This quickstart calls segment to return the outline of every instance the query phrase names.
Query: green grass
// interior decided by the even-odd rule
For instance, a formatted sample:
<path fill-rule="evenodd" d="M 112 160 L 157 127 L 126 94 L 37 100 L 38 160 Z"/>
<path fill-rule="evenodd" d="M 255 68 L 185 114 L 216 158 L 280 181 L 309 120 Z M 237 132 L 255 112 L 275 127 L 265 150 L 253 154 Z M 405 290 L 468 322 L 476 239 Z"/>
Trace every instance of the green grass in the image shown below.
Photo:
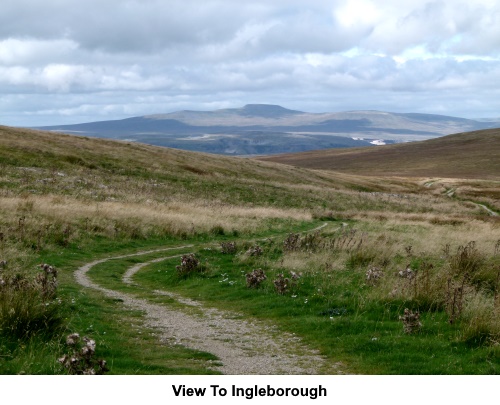
<path fill-rule="evenodd" d="M 97 356 L 107 359 L 112 374 L 207 374 L 216 358 L 210 354 L 161 343 L 153 331 L 144 326 L 141 313 L 123 308 L 123 303 L 77 285 L 73 273 L 81 265 L 105 257 L 194 243 L 207 272 L 178 278 L 175 271 L 178 258 L 144 267 L 133 279 L 140 284 L 128 286 L 121 283 L 121 274 L 134 263 L 181 252 L 174 251 L 109 261 L 92 269 L 89 274 L 98 284 L 193 313 L 170 297 L 153 295 L 152 289 L 164 288 L 215 307 L 239 311 L 243 317 L 263 318 L 300 337 L 334 362 L 343 361 L 348 372 L 422 374 L 498 374 L 498 348 L 481 339 L 482 328 L 489 325 L 487 309 L 496 288 L 494 267 L 500 263 L 491 255 L 498 233 L 498 223 L 473 205 L 441 195 L 440 184 L 456 189 L 460 199 L 483 202 L 496 208 L 496 181 L 460 181 L 458 185 L 439 182 L 427 189 L 413 179 L 388 179 L 315 171 L 250 160 L 205 155 L 127 143 L 0 127 L 0 259 L 10 262 L 4 273 L 35 279 L 39 263 L 48 263 L 59 269 L 58 288 L 51 333 L 44 327 L 28 327 L 29 333 L 14 334 L 8 327 L 0 329 L 0 374 L 65 374 L 56 360 L 65 350 L 65 336 L 73 331 L 97 340 Z M 416 267 L 428 259 L 441 269 L 447 260 L 438 258 L 444 244 L 463 244 L 476 239 L 487 260 L 475 277 L 473 287 L 484 286 L 486 304 L 478 300 L 479 316 L 449 325 L 441 303 L 419 297 L 403 296 L 389 298 L 383 288 L 365 286 L 366 266 L 386 263 L 387 271 L 396 272 L 409 261 Z M 289 232 L 306 231 L 334 218 L 322 234 L 345 242 L 335 229 L 355 225 L 359 231 L 355 241 L 363 240 L 363 249 L 348 251 L 317 246 L 295 254 L 283 254 L 281 243 Z M 405 307 L 422 310 L 423 332 L 414 336 L 404 335 L 399 317 Z M 295 289 L 286 295 L 276 295 L 271 281 L 282 271 L 288 276 L 292 270 L 305 272 Z M 262 267 L 269 277 L 259 289 L 246 289 L 244 273 Z M 223 255 L 218 252 L 218 242 L 234 240 L 239 244 L 239 255 Z M 265 255 L 251 258 L 243 252 L 256 243 L 263 245 Z M 416 255 L 409 259 L 402 248 L 411 244 Z M 7 325 L 12 325 L 16 317 L 2 316 Z M 3 313 L 10 314 L 10 303 Z"/>
<path fill-rule="evenodd" d="M 415 335 L 405 335 L 399 318 L 405 307 L 420 309 L 418 300 L 393 300 L 385 302 L 367 297 L 363 274 L 358 270 L 347 268 L 337 276 L 334 283 L 325 282 L 324 277 L 313 273 L 300 279 L 296 288 L 286 295 L 279 295 L 275 292 L 271 282 L 282 269 L 275 269 L 277 259 L 275 245 L 266 247 L 270 254 L 264 258 L 241 261 L 233 256 L 220 254 L 217 250 L 199 250 L 199 258 L 209 263 L 209 270 L 204 274 L 180 277 L 176 274 L 175 267 L 179 260 L 173 259 L 145 267 L 133 279 L 147 290 L 162 288 L 201 301 L 210 306 L 240 312 L 245 316 L 270 320 L 284 329 L 297 334 L 313 347 L 317 348 L 333 362 L 341 360 L 348 365 L 351 372 L 390 374 L 498 374 L 500 370 L 500 354 L 498 347 L 486 345 L 473 345 L 460 339 L 460 325 L 449 325 L 447 316 L 442 310 L 424 311 L 422 316 L 423 330 Z M 257 267 L 265 269 L 268 279 L 258 290 L 246 288 L 244 274 Z"/>

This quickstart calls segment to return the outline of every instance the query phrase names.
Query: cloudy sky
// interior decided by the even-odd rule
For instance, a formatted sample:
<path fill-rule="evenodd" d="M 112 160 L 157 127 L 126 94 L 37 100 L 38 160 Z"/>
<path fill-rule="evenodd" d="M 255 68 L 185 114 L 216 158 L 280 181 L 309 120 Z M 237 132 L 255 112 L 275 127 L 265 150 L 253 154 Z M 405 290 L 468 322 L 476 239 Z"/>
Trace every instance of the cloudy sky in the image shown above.
<path fill-rule="evenodd" d="M 116 0 L 0 0 L 0 125 L 31 126 L 104 120 L 187 109 L 202 110 L 242 106 L 249 103 L 267 103 L 310 112 L 342 111 L 360 109 L 432 113 L 468 117 L 500 117 L 500 1 L 493 0 Z"/>

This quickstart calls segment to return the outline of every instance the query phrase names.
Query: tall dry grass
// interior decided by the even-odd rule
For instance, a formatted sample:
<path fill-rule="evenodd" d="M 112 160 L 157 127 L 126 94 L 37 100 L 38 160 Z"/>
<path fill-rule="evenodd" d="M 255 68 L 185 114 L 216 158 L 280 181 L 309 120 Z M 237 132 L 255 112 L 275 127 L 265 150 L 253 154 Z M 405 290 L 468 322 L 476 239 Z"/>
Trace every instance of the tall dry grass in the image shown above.
<path fill-rule="evenodd" d="M 498 344 L 500 337 L 499 321 L 500 307 L 500 236 L 498 225 L 484 222 L 445 226 L 426 223 L 393 220 L 384 222 L 375 221 L 360 223 L 360 229 L 344 227 L 323 235 L 318 234 L 310 236 L 290 235 L 283 245 L 284 256 L 274 265 L 282 272 L 290 271 L 299 272 L 311 278 L 321 291 L 336 300 L 340 291 L 346 291 L 358 300 L 358 305 L 365 306 L 371 303 L 372 308 L 385 303 L 411 306 L 423 312 L 438 312 L 446 314 L 449 323 L 457 326 L 460 340 L 473 344 Z"/>

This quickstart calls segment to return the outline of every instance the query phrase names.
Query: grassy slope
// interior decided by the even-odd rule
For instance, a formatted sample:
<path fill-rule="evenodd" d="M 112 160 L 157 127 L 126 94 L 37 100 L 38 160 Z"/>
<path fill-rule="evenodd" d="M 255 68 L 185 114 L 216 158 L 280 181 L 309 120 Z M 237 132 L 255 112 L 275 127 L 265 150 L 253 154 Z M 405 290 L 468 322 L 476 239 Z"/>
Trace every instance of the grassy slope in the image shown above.
<path fill-rule="evenodd" d="M 113 373 L 209 373 L 204 362 L 211 359 L 209 354 L 156 345 L 152 334 L 139 339 L 136 332 L 141 327 L 139 314 L 125 314 L 118 303 L 75 285 L 72 273 L 79 264 L 114 253 L 168 245 L 184 244 L 186 239 L 196 243 L 209 243 L 221 238 L 245 239 L 311 227 L 313 218 L 335 218 L 345 221 L 352 219 L 377 249 L 381 245 L 400 259 L 391 266 L 400 266 L 407 245 L 412 245 L 414 252 L 431 252 L 438 257 L 442 245 L 449 242 L 453 248 L 474 238 L 486 253 L 499 237 L 497 224 L 475 206 L 442 196 L 412 180 L 380 178 L 315 171 L 272 163 L 171 150 L 143 145 L 0 127 L 0 231 L 3 235 L 0 245 L 0 258 L 9 260 L 9 271 L 33 274 L 35 263 L 42 261 L 55 265 L 60 271 L 60 291 L 71 331 L 91 334 L 103 349 L 103 356 L 114 361 Z M 383 356 L 383 347 L 373 355 L 363 342 L 377 325 L 377 302 L 362 328 L 351 330 L 352 319 L 345 319 L 347 327 L 338 330 L 326 328 L 320 341 L 282 314 L 289 305 L 267 288 L 268 311 L 258 312 L 260 299 L 237 291 L 226 299 L 210 303 L 225 308 L 239 308 L 253 315 L 266 317 L 292 331 L 296 331 L 334 360 L 340 359 L 352 364 L 351 370 L 365 372 L 404 372 L 409 357 L 396 354 L 388 364 L 377 366 L 379 356 Z M 198 295 L 197 288 L 207 302 L 220 295 L 220 273 L 235 272 L 255 266 L 287 270 L 303 268 L 321 275 L 325 270 L 345 266 L 334 254 L 322 252 L 318 259 L 308 253 L 303 257 L 281 255 L 277 244 L 262 261 L 246 262 L 244 257 L 218 266 L 219 257 L 207 258 L 214 262 L 210 283 L 192 280 L 195 287 L 172 280 L 182 293 Z M 51 360 L 61 352 L 60 330 L 51 340 L 28 343 L 11 342 L 1 347 L 1 372 L 53 373 L 58 371 Z M 340 272 L 347 286 L 339 285 L 338 305 L 357 305 L 348 297 L 365 295 L 363 262 L 353 279 Z M 492 372 L 473 368 L 441 368 L 437 365 L 420 368 L 416 365 L 410 372 Z M 351 346 L 330 351 L 335 333 L 341 333 L 347 344 L 351 332 L 358 335 Z M 315 311 L 336 302 L 336 297 L 317 298 Z M 392 312 L 388 324 L 398 340 L 401 328 Z M 319 327 L 307 312 L 297 308 L 293 315 Z M 315 280 L 308 280 L 310 286 L 301 293 L 312 302 Z M 478 360 L 492 355 L 490 350 L 475 352 Z M 458 332 L 449 328 L 447 338 L 453 343 Z M 418 354 L 421 342 L 413 340 L 414 354 Z M 453 354 L 449 361 L 465 362 Z M 408 302 L 398 298 L 397 308 Z M 449 342 L 438 341 L 436 345 L 449 346 Z M 117 275 L 109 277 L 116 283 Z"/>
<path fill-rule="evenodd" d="M 227 158 L 223 156 L 188 152 L 180 150 L 155 147 L 147 145 L 64 135 L 47 132 L 0 127 L 0 164 L 4 167 L 32 167 L 49 170 L 48 174 L 54 174 L 54 170 L 66 170 L 75 175 L 96 177 L 100 180 L 111 182 L 117 178 L 162 181 L 172 195 L 179 195 L 183 198 L 218 198 L 226 202 L 245 203 L 266 203 L 266 197 L 259 195 L 253 190 L 276 194 L 273 189 L 277 183 L 281 186 L 280 193 L 290 191 L 297 197 L 297 191 L 294 185 L 308 185 L 322 187 L 370 187 L 376 185 L 371 180 L 346 176 L 333 176 L 327 173 L 321 173 L 285 166 L 244 159 Z M 131 193 L 123 193 L 130 201 Z M 247 201 L 242 194 L 247 194 L 251 194 Z"/>
<path fill-rule="evenodd" d="M 500 179 L 500 129 L 493 129 L 447 136 L 427 141 L 390 145 L 375 148 L 335 149 L 266 157 L 260 159 L 264 161 L 272 161 L 307 168 L 328 170 L 374 176 L 442 177 L 474 179 Z"/>

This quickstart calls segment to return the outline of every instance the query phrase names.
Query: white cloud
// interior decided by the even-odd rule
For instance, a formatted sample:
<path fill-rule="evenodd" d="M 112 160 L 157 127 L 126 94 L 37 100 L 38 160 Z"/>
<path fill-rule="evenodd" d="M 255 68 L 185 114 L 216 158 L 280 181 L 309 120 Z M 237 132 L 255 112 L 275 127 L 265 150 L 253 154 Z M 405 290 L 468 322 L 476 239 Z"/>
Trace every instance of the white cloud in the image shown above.
<path fill-rule="evenodd" d="M 9 38 L 4 40 L 0 41 L 0 65 L 6 66 L 19 65 L 27 65 L 38 64 L 62 58 L 67 55 L 76 51 L 78 47 L 74 41 L 63 39 L 53 40 L 19 39 Z"/>
<path fill-rule="evenodd" d="M 106 0 L 45 0 L 2 0 L 0 19 L 0 87 L 4 124 L 33 125 L 39 120 L 92 120 L 94 116 L 113 118 L 186 108 L 228 107 L 253 102 L 281 103 L 292 108 L 319 111 L 353 109 L 425 110 L 452 114 L 487 115 L 500 109 L 500 101 L 492 83 L 500 83 L 500 2 L 492 0 L 404 0 L 339 0 L 332 2 L 321 0 L 252 0 L 241 2 L 230 0 Z"/>

